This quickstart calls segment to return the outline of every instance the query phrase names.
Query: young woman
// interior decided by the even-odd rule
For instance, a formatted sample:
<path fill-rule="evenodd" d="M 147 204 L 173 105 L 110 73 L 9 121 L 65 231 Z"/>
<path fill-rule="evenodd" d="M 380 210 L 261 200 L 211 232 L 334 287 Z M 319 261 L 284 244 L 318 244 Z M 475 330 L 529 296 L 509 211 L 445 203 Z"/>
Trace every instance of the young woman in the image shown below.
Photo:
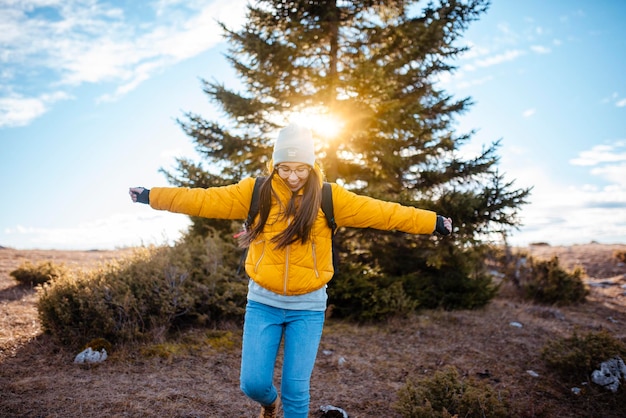
<path fill-rule="evenodd" d="M 333 274 L 331 232 L 321 208 L 323 175 L 316 163 L 312 135 L 308 129 L 293 124 L 281 130 L 275 143 L 268 175 L 260 188 L 259 213 L 254 222 L 241 239 L 249 248 L 244 267 L 250 279 L 244 324 L 240 378 L 240 389 L 250 398 L 261 404 L 261 418 L 278 416 L 281 400 L 285 418 L 308 418 L 310 381 L 322 332 L 327 299 L 326 287 Z M 331 184 L 336 226 L 397 230 L 415 234 L 451 234 L 452 221 L 433 212 L 357 195 L 336 184 Z M 155 209 L 208 218 L 245 219 L 249 210 L 255 179 L 247 178 L 234 185 L 204 189 L 174 188 L 129 188 L 132 201 L 150 204 Z M 273 382 L 275 364 L 281 340 L 284 340 L 283 366 L 280 398 Z"/>

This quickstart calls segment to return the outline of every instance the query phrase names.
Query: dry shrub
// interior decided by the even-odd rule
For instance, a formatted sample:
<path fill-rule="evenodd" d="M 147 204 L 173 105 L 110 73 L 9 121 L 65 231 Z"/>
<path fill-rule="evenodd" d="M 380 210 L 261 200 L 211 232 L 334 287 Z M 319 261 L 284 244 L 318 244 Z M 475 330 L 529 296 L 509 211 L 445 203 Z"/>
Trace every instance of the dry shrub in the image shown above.
<path fill-rule="evenodd" d="M 68 269 L 62 264 L 57 264 L 51 261 L 45 261 L 35 265 L 29 261 L 25 261 L 20 267 L 10 273 L 11 276 L 17 280 L 20 284 L 31 286 L 42 285 L 65 275 L 68 273 Z"/>
<path fill-rule="evenodd" d="M 541 356 L 548 366 L 567 382 L 577 383 L 589 381 L 590 376 L 593 371 L 599 368 L 601 363 L 617 356 L 626 359 L 626 345 L 606 331 L 602 331 L 588 333 L 582 336 L 575 332 L 571 337 L 558 339 L 548 342 L 542 349 Z"/>
<path fill-rule="evenodd" d="M 212 330 L 207 332 L 206 337 L 206 342 L 213 348 L 217 350 L 225 351 L 229 351 L 239 346 L 236 342 L 236 339 L 231 331 L 219 330 Z"/>
<path fill-rule="evenodd" d="M 89 348 L 90 348 L 95 351 L 99 351 L 106 350 L 107 353 L 110 354 L 112 353 L 112 345 L 110 342 L 103 338 L 95 338 L 87 343 L 83 348 L 83 350 Z"/>
<path fill-rule="evenodd" d="M 435 373 L 433 377 L 419 380 L 409 380 L 405 386 L 398 392 L 398 400 L 393 407 L 403 418 L 427 418 L 478 417 L 509 417 L 508 405 L 501 397 L 489 384 L 469 378 L 462 381 L 456 368 L 448 365 L 442 370 Z"/>
<path fill-rule="evenodd" d="M 593 332 L 582 336 L 575 333 L 571 337 L 559 339 L 546 344 L 542 350 L 542 357 L 546 363 L 564 382 L 570 396 L 572 387 L 582 388 L 575 397 L 571 399 L 572 405 L 576 406 L 577 412 L 576 416 L 603 417 L 624 417 L 624 400 L 626 396 L 626 383 L 622 378 L 621 384 L 617 391 L 613 392 L 591 381 L 591 376 L 594 371 L 599 369 L 602 363 L 616 357 L 626 358 L 626 345 L 603 330 L 599 332 Z"/>
<path fill-rule="evenodd" d="M 619 262 L 623 263 L 626 263 L 626 251 L 616 251 L 614 252 L 614 256 Z"/>
<path fill-rule="evenodd" d="M 502 251 L 494 250 L 490 260 L 496 265 L 497 271 L 510 283 L 514 285 L 515 289 L 522 297 L 542 304 L 571 305 L 584 302 L 589 291 L 582 279 L 587 275 L 581 266 L 568 271 L 560 265 L 558 257 L 554 256 L 549 260 L 537 260 L 524 251 L 514 254 L 509 251 Z"/>
<path fill-rule="evenodd" d="M 204 351 L 209 347 L 214 350 L 222 352 L 228 352 L 237 349 L 241 344 L 240 338 L 237 338 L 232 331 L 214 329 L 201 331 L 193 329 L 177 334 L 176 338 L 167 339 L 167 341 L 141 345 L 139 351 L 143 357 L 157 357 L 171 361 L 176 358 L 180 358 L 189 355 L 195 355 Z"/>
<path fill-rule="evenodd" d="M 196 237 L 187 239 L 172 247 L 154 247 L 137 249 L 131 256 L 111 262 L 89 271 L 78 273 L 70 273 L 40 288 L 38 310 L 43 329 L 64 343 L 78 346 L 94 338 L 103 338 L 113 343 L 152 340 L 163 341 L 171 330 L 184 325 L 201 323 L 205 325 L 241 318 L 246 292 L 246 280 L 235 275 L 233 269 L 223 265 L 223 255 L 228 250 L 220 239 L 214 237 L 204 238 Z"/>
<path fill-rule="evenodd" d="M 41 288 L 37 307 L 43 329 L 65 343 L 78 345 L 86 341 L 100 337 L 113 342 L 146 338 L 149 332 L 158 329 L 169 321 L 169 317 L 182 308 L 180 301 L 175 298 L 169 303 L 166 295 L 176 292 L 176 287 L 184 276 L 179 276 L 179 280 L 167 280 L 167 276 L 172 275 L 165 260 L 166 248 L 144 248 L 138 250 L 129 257 L 111 262 L 96 269 L 81 273 L 69 274 Z"/>
<path fill-rule="evenodd" d="M 171 360 L 175 357 L 184 353 L 186 354 L 190 351 L 190 347 L 186 344 L 182 344 L 177 342 L 169 341 L 154 344 L 142 345 L 139 351 L 142 356 L 150 358 L 152 357 L 156 357 L 168 360 Z"/>
<path fill-rule="evenodd" d="M 543 261 L 531 261 L 531 278 L 524 286 L 524 290 L 527 297 L 539 303 L 563 305 L 569 305 L 584 302 L 589 292 L 582 280 L 585 274 L 584 270 L 578 266 L 572 271 L 567 271 L 562 268 L 559 263 L 558 257 L 554 256 L 551 260 Z"/>

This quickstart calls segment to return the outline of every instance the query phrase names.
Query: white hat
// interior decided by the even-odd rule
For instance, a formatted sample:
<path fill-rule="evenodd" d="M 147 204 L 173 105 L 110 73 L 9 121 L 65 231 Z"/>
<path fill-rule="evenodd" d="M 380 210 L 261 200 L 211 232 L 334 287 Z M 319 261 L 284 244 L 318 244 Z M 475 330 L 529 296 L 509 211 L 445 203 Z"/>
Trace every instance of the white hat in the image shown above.
<path fill-rule="evenodd" d="M 299 162 L 314 166 L 315 162 L 315 157 L 314 144 L 311 131 L 305 127 L 292 123 L 281 130 L 275 143 L 272 157 L 275 165 L 284 162 Z"/>

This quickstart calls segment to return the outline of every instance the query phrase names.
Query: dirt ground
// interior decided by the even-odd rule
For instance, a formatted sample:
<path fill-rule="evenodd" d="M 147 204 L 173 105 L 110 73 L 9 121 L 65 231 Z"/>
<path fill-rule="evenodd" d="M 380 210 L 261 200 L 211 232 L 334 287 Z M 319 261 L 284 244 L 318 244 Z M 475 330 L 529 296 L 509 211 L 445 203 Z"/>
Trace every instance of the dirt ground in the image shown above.
<path fill-rule="evenodd" d="M 328 319 L 312 380 L 311 417 L 321 417 L 320 406 L 331 405 L 345 409 L 350 417 L 398 417 L 391 407 L 408 378 L 427 377 L 447 365 L 454 365 L 464 376 L 485 379 L 509 402 L 513 417 L 626 417 L 626 400 L 622 410 L 598 413 L 588 398 L 575 395 L 569 386 L 561 384 L 550 372 L 540 358 L 541 347 L 554 338 L 571 336 L 574 331 L 583 332 L 605 330 L 626 343 L 626 266 L 615 258 L 615 251 L 626 251 L 626 245 L 587 244 L 566 247 L 532 246 L 523 250 L 538 258 L 550 258 L 556 254 L 565 267 L 582 266 L 587 273 L 591 292 L 587 303 L 571 307 L 539 306 L 500 294 L 484 309 L 473 311 L 423 311 L 411 318 L 364 326 Z M 238 387 L 241 336 L 238 329 L 221 333 L 222 339 L 215 339 L 215 330 L 191 330 L 164 346 L 120 347 L 113 351 L 105 362 L 89 367 L 72 363 L 76 354 L 42 334 L 37 315 L 35 290 L 18 285 L 8 274 L 27 260 L 35 263 L 50 260 L 74 268 L 89 268 L 130 251 L 25 251 L 0 248 L 0 417 L 258 417 L 258 406 L 245 398 Z"/>

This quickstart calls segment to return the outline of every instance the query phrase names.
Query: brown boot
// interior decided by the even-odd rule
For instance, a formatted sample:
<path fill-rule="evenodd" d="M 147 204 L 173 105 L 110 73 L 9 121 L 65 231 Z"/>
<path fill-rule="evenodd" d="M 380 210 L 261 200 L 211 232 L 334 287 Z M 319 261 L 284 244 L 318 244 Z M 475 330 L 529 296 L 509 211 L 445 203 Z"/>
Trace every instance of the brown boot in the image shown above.
<path fill-rule="evenodd" d="M 277 418 L 280 406 L 280 398 L 278 395 L 276 399 L 271 405 L 267 406 L 262 406 L 261 412 L 259 418 Z"/>

